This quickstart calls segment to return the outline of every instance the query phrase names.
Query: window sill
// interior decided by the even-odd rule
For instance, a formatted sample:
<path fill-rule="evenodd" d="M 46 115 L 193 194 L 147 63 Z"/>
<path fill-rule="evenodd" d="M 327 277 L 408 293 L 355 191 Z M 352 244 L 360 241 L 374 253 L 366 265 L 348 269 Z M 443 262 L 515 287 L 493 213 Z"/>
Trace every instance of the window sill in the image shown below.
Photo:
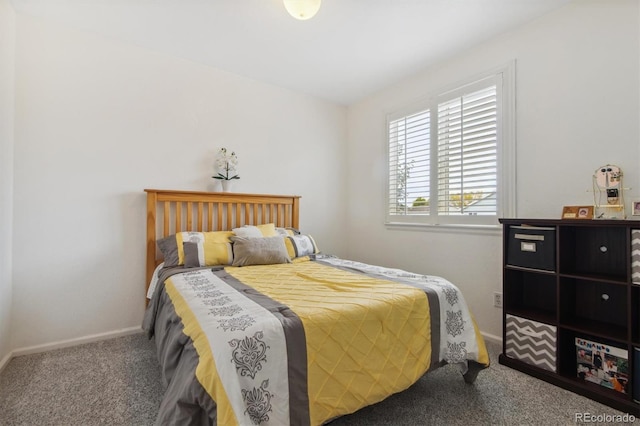
<path fill-rule="evenodd" d="M 385 227 L 390 230 L 410 231 L 431 232 L 439 232 L 462 233 L 472 234 L 495 235 L 502 235 L 502 226 L 499 224 L 492 225 L 470 224 L 439 224 L 413 223 L 385 222 Z"/>

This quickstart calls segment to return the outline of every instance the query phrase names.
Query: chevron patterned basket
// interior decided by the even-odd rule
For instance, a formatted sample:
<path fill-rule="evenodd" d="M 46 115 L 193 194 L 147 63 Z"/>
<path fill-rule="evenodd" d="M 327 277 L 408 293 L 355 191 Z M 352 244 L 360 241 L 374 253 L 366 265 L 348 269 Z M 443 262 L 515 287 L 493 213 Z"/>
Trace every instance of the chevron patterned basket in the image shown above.
<path fill-rule="evenodd" d="M 506 355 L 514 359 L 517 359 L 526 363 L 549 371 L 556 372 L 556 348 L 557 332 L 555 326 L 542 323 L 507 314 L 506 317 Z"/>

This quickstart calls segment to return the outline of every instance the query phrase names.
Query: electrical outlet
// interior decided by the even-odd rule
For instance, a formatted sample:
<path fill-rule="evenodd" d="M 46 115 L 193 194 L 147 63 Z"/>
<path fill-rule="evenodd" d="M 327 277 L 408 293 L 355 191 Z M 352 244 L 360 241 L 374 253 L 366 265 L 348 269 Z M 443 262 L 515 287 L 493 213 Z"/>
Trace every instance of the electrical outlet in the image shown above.
<path fill-rule="evenodd" d="M 494 307 L 501 308 L 503 307 L 503 296 L 502 292 L 494 292 L 493 295 L 493 303 Z"/>

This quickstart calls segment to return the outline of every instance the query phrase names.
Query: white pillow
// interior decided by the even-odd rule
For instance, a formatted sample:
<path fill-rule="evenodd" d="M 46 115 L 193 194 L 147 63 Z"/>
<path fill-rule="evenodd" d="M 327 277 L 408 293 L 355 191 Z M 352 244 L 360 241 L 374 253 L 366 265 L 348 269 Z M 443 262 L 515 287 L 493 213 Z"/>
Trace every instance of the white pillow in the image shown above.
<path fill-rule="evenodd" d="M 239 228 L 233 228 L 232 230 L 236 236 L 244 238 L 261 238 L 264 236 L 257 226 L 246 225 Z"/>

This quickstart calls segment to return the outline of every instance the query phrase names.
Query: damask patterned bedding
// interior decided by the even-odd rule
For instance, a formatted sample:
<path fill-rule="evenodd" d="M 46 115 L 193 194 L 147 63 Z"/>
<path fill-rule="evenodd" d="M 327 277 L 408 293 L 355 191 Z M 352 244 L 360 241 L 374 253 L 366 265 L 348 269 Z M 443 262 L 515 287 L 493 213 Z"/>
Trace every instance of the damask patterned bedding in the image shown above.
<path fill-rule="evenodd" d="M 484 342 L 459 290 L 443 278 L 415 274 L 322 255 L 299 257 L 291 263 L 237 267 L 164 268 L 145 315 L 143 327 L 150 337 L 155 337 L 164 381 L 167 387 L 157 418 L 157 424 L 282 425 L 319 425 L 384 399 L 411 386 L 425 373 L 447 363 L 461 364 L 466 382 L 473 382 L 478 372 L 489 365 L 489 359 Z"/>

